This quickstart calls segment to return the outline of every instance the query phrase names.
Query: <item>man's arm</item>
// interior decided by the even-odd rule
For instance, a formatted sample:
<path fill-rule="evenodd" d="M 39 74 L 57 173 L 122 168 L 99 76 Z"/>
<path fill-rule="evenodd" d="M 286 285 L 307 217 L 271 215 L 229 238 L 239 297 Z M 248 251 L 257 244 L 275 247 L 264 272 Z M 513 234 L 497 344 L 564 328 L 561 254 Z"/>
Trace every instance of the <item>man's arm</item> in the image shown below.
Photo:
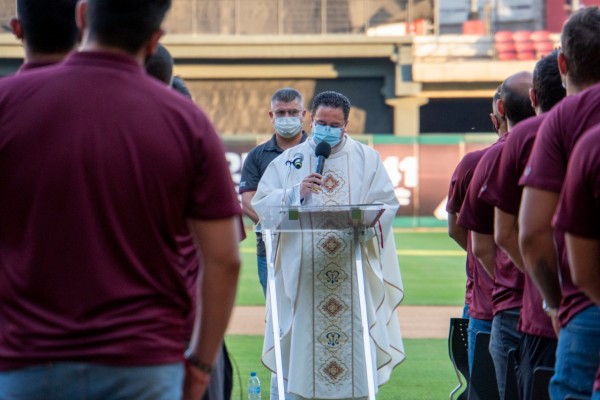
<path fill-rule="evenodd" d="M 195 239 L 204 268 L 201 280 L 202 286 L 198 285 L 198 311 L 195 316 L 194 333 L 187 353 L 194 354 L 202 362 L 209 365 L 213 365 L 221 348 L 221 344 L 223 339 L 234 303 L 240 266 L 240 262 L 238 242 L 239 234 L 239 215 L 231 218 L 215 220 L 194 220 L 189 223 L 191 231 Z M 198 400 L 206 388 L 209 378 L 202 380 L 201 371 L 192 367 L 186 369 L 186 376 L 184 386 L 184 399 Z"/>
<path fill-rule="evenodd" d="M 463 249 L 467 252 L 467 239 L 468 231 L 457 224 L 458 214 L 454 213 L 448 212 L 448 235 Z"/>
<path fill-rule="evenodd" d="M 495 210 L 495 215 L 494 238 L 497 245 L 508 255 L 511 260 L 521 272 L 525 272 L 522 258 L 519 246 L 519 239 L 518 216 L 508 213 L 507 213 L 496 207 Z"/>
<path fill-rule="evenodd" d="M 251 204 L 251 202 L 256 192 L 257 191 L 249 191 L 241 193 L 242 201 L 242 209 L 245 215 L 249 217 L 255 224 L 259 222 L 259 217 L 254 209 Z"/>
<path fill-rule="evenodd" d="M 492 234 L 483 234 L 471 231 L 472 246 L 473 252 L 488 274 L 493 280 L 495 277 L 496 248 L 493 236 Z"/>
<path fill-rule="evenodd" d="M 519 216 L 519 243 L 525 268 L 532 278 L 546 302 L 549 308 L 558 308 L 562 297 L 559 278 L 558 264 L 551 221 L 557 205 L 559 197 L 558 193 L 525 187 L 523 193 Z"/>
<path fill-rule="evenodd" d="M 565 237 L 572 279 L 574 284 L 578 286 L 591 300 L 600 306 L 600 239 L 594 239 L 586 238 L 567 233 Z"/>

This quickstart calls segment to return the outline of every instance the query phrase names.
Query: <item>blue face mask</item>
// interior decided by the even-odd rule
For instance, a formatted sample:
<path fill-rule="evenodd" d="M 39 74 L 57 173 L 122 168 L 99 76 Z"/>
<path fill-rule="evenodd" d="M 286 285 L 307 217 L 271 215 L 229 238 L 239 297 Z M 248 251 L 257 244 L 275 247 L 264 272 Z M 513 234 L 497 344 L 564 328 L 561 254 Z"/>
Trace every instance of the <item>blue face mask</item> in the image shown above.
<path fill-rule="evenodd" d="M 324 141 L 328 143 L 333 147 L 339 143 L 341 139 L 342 129 L 341 127 L 332 127 L 324 125 L 314 124 L 312 131 L 312 135 L 314 139 L 317 144 Z"/>

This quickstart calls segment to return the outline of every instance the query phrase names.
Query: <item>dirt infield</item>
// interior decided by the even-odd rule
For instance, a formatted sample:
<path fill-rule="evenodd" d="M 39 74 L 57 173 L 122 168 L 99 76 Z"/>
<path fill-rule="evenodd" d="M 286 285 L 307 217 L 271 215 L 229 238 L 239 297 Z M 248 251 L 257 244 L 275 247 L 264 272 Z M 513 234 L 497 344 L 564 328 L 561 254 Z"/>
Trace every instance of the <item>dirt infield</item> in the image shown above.
<path fill-rule="evenodd" d="M 403 338 L 413 338 L 417 339 L 426 338 L 448 338 L 449 319 L 453 317 L 460 317 L 462 314 L 462 307 L 458 306 L 401 306 L 397 310 L 399 316 L 402 333 Z M 260 335 L 264 335 L 265 319 L 265 312 L 263 306 L 253 307 L 244 306 L 235 308 L 227 332 L 229 334 Z"/>

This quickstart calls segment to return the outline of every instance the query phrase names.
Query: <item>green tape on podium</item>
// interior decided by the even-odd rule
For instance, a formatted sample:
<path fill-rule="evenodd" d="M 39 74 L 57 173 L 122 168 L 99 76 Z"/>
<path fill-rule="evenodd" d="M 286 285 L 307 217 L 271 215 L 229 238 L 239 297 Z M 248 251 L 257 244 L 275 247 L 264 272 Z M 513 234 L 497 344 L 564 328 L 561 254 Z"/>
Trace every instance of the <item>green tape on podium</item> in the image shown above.
<path fill-rule="evenodd" d="M 288 215 L 289 220 L 295 221 L 299 219 L 299 214 L 298 210 L 289 210 Z"/>

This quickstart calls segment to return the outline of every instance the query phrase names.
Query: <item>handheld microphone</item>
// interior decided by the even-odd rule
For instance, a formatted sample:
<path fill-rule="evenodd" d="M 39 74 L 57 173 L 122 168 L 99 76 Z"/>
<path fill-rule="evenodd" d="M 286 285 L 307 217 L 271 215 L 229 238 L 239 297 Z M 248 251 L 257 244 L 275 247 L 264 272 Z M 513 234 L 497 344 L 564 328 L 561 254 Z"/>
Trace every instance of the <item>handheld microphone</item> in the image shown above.
<path fill-rule="evenodd" d="M 292 157 L 294 157 L 291 162 L 293 166 L 297 169 L 301 169 L 304 157 L 302 153 L 297 153 Z"/>
<path fill-rule="evenodd" d="M 317 144 L 315 152 L 317 159 L 316 173 L 322 175 L 323 170 L 324 166 L 324 161 L 330 156 L 331 152 L 331 147 L 329 143 L 323 141 Z"/>

